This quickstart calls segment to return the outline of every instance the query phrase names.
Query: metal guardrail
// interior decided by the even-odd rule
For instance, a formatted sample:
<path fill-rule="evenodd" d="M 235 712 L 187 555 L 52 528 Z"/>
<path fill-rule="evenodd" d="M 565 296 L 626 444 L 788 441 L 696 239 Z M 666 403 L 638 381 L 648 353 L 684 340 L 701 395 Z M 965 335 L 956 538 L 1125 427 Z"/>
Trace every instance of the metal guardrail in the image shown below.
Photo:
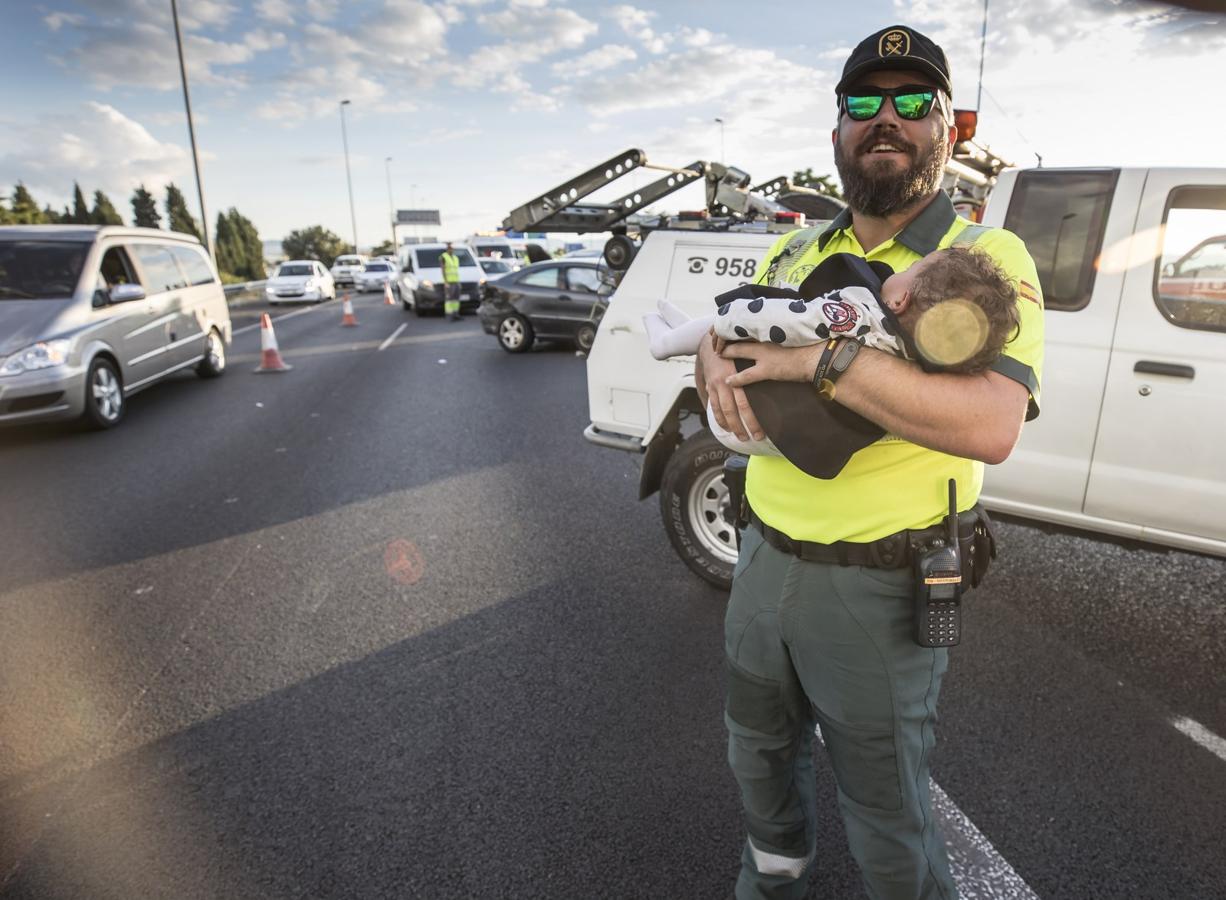
<path fill-rule="evenodd" d="M 267 282 L 265 279 L 237 284 L 228 284 L 223 286 L 223 290 L 229 305 L 237 305 L 262 298 L 264 293 L 263 289 Z"/>

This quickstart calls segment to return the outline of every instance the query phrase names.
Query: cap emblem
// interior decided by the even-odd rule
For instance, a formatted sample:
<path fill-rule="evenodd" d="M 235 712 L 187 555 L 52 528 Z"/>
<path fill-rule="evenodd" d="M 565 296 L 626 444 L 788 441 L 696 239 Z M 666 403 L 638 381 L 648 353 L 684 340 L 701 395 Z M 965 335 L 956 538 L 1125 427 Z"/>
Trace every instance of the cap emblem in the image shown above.
<path fill-rule="evenodd" d="M 882 35 L 879 41 L 878 52 L 880 57 L 905 56 L 910 55 L 910 35 L 904 30 L 891 30 Z"/>

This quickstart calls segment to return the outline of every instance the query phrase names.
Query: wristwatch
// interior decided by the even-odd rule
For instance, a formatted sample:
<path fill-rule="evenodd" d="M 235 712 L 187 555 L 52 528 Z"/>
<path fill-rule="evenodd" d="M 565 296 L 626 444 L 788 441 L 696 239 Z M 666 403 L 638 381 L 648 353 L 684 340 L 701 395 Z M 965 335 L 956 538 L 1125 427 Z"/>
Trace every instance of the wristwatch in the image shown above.
<path fill-rule="evenodd" d="M 833 400 L 836 392 L 835 383 L 851 364 L 860 349 L 861 345 L 857 340 L 845 337 L 835 337 L 828 341 L 820 358 L 814 374 L 813 383 L 819 394 L 827 400 Z"/>

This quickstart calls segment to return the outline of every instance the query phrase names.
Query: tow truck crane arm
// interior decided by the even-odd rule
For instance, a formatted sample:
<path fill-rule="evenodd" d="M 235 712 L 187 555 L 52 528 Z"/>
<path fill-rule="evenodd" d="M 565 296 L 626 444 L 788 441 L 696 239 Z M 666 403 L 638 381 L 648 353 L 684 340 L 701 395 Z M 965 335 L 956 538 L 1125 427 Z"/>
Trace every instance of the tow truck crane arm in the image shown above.
<path fill-rule="evenodd" d="M 616 228 L 630 216 L 663 197 L 705 176 L 707 172 L 707 163 L 697 161 L 682 169 L 668 170 L 668 174 L 607 204 L 585 204 L 578 201 L 629 172 L 648 165 L 646 154 L 641 150 L 632 148 L 565 182 L 512 211 L 503 221 L 503 228 L 509 230 L 583 233 L 608 231 Z"/>

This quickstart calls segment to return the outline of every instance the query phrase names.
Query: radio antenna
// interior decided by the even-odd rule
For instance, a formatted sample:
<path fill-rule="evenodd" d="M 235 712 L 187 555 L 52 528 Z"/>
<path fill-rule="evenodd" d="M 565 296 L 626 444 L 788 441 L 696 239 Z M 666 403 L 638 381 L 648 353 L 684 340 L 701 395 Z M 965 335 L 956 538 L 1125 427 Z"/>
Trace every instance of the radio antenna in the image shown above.
<path fill-rule="evenodd" d="M 948 528 L 950 545 L 956 548 L 958 544 L 958 537 L 957 520 L 958 514 L 956 496 L 956 480 L 951 478 L 948 483 L 949 489 L 949 507 Z"/>

